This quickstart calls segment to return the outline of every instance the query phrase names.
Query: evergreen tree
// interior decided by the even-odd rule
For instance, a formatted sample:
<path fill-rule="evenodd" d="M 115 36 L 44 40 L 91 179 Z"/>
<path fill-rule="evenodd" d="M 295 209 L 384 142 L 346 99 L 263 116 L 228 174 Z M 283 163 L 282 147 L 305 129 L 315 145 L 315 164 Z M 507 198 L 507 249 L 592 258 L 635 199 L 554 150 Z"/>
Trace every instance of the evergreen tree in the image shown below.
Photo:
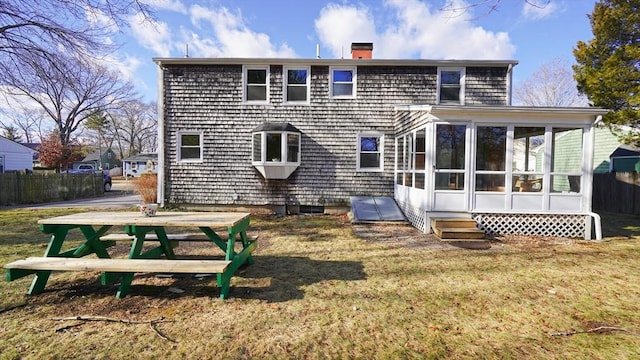
<path fill-rule="evenodd" d="M 574 76 L 578 84 L 578 90 L 587 96 L 591 103 L 595 106 L 606 108 L 613 111 L 603 117 L 606 124 L 628 125 L 636 129 L 640 128 L 640 0 L 601 0 L 595 4 L 593 12 L 589 17 L 594 38 L 586 43 L 581 41 L 577 45 L 573 52 L 577 62 L 574 66 Z M 640 144 L 640 136 L 629 133 L 622 136 L 624 141 Z"/>

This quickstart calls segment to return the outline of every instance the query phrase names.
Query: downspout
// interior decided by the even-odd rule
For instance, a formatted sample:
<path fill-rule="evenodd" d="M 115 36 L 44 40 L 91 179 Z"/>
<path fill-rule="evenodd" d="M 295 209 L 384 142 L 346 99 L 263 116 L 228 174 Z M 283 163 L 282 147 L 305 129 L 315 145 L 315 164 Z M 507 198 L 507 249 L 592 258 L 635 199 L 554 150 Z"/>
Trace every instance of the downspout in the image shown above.
<path fill-rule="evenodd" d="M 511 106 L 512 104 L 512 82 L 513 68 L 513 64 L 509 64 L 508 67 L 506 80 L 507 82 L 507 87 L 506 102 L 507 106 Z"/>
<path fill-rule="evenodd" d="M 587 168 L 586 177 L 583 181 L 585 187 L 584 191 L 587 195 L 584 200 L 586 213 L 589 217 L 589 226 L 586 226 L 585 240 L 591 240 L 591 228 L 590 223 L 592 218 L 595 225 L 595 236 L 597 241 L 602 240 L 601 220 L 599 215 L 593 212 L 591 207 L 593 195 L 593 166 L 595 146 L 595 128 L 598 123 L 602 121 L 602 115 L 598 115 L 589 130 L 589 150 L 586 163 Z"/>
<path fill-rule="evenodd" d="M 157 194 L 161 208 L 165 206 L 165 187 L 164 189 L 165 179 L 165 135 L 164 100 L 164 85 L 163 76 L 164 72 L 161 63 L 157 63 L 158 67 L 157 74 L 157 86 L 158 92 L 157 105 L 158 127 L 157 125 L 158 137 L 157 135 L 158 141 L 157 147 L 158 161 L 157 176 L 158 180 L 157 185 Z"/>

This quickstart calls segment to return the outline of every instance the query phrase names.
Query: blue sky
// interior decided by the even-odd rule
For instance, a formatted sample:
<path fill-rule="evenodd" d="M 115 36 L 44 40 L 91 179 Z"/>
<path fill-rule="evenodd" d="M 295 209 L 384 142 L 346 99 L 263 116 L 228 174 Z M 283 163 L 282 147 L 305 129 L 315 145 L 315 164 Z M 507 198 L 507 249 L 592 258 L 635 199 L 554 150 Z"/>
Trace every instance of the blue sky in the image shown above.
<path fill-rule="evenodd" d="M 593 37 L 587 15 L 592 12 L 596 0 L 551 0 L 543 8 L 532 6 L 527 3 L 546 4 L 547 0 L 501 0 L 497 9 L 490 11 L 485 5 L 469 6 L 483 3 L 487 0 L 334 0 L 211 0 L 207 1 L 151 0 L 158 23 L 141 22 L 139 16 L 132 16 L 129 20 L 130 27 L 120 31 L 114 40 L 124 44 L 117 52 L 111 55 L 111 64 L 132 81 L 146 101 L 157 100 L 157 68 L 151 59 L 155 57 L 183 57 L 188 44 L 190 57 L 270 57 L 315 58 L 318 43 L 322 58 L 350 57 L 350 42 L 374 42 L 374 58 L 416 59 L 514 59 L 520 62 L 514 73 L 515 85 L 529 77 L 543 64 L 559 57 L 573 63 L 572 51 L 578 40 L 587 41 Z M 445 9 L 447 3 L 452 3 L 451 8 Z"/>

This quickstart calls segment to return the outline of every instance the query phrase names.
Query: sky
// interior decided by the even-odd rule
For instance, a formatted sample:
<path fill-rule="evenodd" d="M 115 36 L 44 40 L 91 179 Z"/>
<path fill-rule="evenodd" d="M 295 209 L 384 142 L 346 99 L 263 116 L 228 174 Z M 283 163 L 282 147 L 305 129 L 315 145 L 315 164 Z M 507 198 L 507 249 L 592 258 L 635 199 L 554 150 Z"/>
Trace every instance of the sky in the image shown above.
<path fill-rule="evenodd" d="M 157 57 L 184 57 L 187 50 L 190 57 L 222 57 L 315 58 L 318 44 L 321 58 L 350 57 L 350 43 L 355 42 L 373 42 L 373 58 L 398 59 L 480 59 L 519 60 L 514 72 L 514 86 L 530 77 L 540 66 L 558 57 L 573 64 L 572 50 L 578 41 L 587 41 L 593 38 L 587 15 L 592 12 L 596 0 L 323 0 L 217 0 L 199 1 L 177 0 L 147 0 L 152 6 L 156 22 L 152 23 L 135 14 L 128 18 L 129 27 L 118 29 L 112 40 L 123 45 L 110 58 L 110 64 L 119 70 L 125 78 L 131 80 L 146 101 L 157 101 L 157 66 L 151 60 Z M 497 4 L 493 9 L 487 6 Z"/>

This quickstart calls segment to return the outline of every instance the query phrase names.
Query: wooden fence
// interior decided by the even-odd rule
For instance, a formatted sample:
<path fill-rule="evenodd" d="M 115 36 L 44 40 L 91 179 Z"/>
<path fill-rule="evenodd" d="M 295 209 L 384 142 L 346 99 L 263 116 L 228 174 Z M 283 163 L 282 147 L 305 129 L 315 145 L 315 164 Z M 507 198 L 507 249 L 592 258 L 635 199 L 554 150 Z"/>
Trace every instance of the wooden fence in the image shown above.
<path fill-rule="evenodd" d="M 103 178 L 101 174 L 36 174 L 14 172 L 8 173 L 0 174 L 0 206 L 42 203 L 92 197 L 103 195 L 104 191 Z"/>
<path fill-rule="evenodd" d="M 627 214 L 640 215 L 640 174 L 633 172 L 623 173 L 594 174 L 593 183 L 593 196 L 592 207 L 594 211 L 602 211 Z"/>

